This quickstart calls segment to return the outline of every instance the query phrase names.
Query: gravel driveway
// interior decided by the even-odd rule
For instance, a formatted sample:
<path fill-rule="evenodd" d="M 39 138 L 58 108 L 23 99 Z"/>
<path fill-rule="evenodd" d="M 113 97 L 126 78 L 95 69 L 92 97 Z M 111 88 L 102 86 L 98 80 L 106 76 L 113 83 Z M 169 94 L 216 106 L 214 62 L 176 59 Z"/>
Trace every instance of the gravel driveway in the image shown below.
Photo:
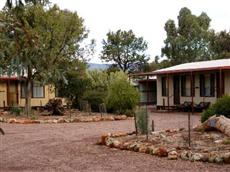
<path fill-rule="evenodd" d="M 45 172 L 60 171 L 88 171 L 92 172 L 107 171 L 133 171 L 131 172 L 139 171 L 143 172 L 148 171 L 200 171 L 200 172 L 211 171 L 229 171 L 230 165 L 220 165 L 197 162 L 194 163 L 180 160 L 176 161 L 171 161 L 166 158 L 162 158 L 140 153 L 111 149 L 104 146 L 99 146 L 94 144 L 100 136 L 104 133 L 121 131 L 124 132 L 134 130 L 133 120 L 127 120 L 123 121 L 95 122 L 90 123 L 52 124 L 34 124 L 30 125 L 10 124 L 0 124 L 0 127 L 4 128 L 6 135 L 4 136 L 0 136 L 0 172 L 17 171 L 41 171 Z M 187 127 L 187 116 L 184 114 L 165 114 L 153 114 L 152 117 L 155 121 L 156 130 L 162 129 L 183 127 Z M 192 123 L 195 124 L 199 123 L 199 115 L 192 116 Z"/>

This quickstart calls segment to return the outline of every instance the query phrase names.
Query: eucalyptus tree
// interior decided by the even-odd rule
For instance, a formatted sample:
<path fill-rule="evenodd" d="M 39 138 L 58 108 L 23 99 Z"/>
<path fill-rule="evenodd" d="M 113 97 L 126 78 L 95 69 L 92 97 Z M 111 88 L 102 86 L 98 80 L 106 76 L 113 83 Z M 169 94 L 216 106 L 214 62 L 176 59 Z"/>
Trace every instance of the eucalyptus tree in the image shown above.
<path fill-rule="evenodd" d="M 166 56 L 168 58 L 172 65 L 189 62 L 196 61 L 208 60 L 214 58 L 214 53 L 211 47 L 212 33 L 209 28 L 211 19 L 207 15 L 207 14 L 203 12 L 198 16 L 192 14 L 188 8 L 182 8 L 179 13 L 178 20 L 178 24 L 176 24 L 174 20 L 168 20 L 165 25 L 165 29 L 167 36 L 164 42 L 165 46 L 162 49 L 162 56 Z"/>
<path fill-rule="evenodd" d="M 11 75 L 16 72 L 20 77 L 24 77 L 26 82 L 26 113 L 29 114 L 31 107 L 31 85 L 32 81 L 37 80 L 43 82 L 55 80 L 62 78 L 66 71 L 61 65 L 73 61 L 78 58 L 78 51 L 82 40 L 87 37 L 87 32 L 83 24 L 83 19 L 75 12 L 71 12 L 67 10 L 61 10 L 57 5 L 50 6 L 46 6 L 42 3 L 34 3 L 37 2 L 46 2 L 44 1 L 37 1 L 28 1 L 18 6 L 6 6 L 0 13 L 0 58 L 3 65 L 0 66 L 2 72 Z"/>
<path fill-rule="evenodd" d="M 111 32 L 107 33 L 107 40 L 103 40 L 103 49 L 100 58 L 105 61 L 113 63 L 114 65 L 120 69 L 125 72 L 131 72 L 140 70 L 144 65 L 148 62 L 149 58 L 145 53 L 145 52 L 147 48 L 147 43 L 142 37 L 138 37 L 134 34 L 132 30 L 126 31 L 119 30 L 115 32 Z"/>

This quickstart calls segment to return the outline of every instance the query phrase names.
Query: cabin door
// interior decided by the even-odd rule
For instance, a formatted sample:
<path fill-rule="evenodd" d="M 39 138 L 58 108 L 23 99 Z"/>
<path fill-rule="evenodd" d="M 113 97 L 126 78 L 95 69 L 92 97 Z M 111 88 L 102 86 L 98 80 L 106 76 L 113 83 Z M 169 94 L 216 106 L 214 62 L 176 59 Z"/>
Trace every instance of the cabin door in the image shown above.
<path fill-rule="evenodd" d="M 173 78 L 173 82 L 174 96 L 173 95 L 174 99 L 174 105 L 179 105 L 180 103 L 180 77 L 178 76 L 174 76 Z"/>
<path fill-rule="evenodd" d="M 7 84 L 7 103 L 9 107 L 12 106 L 14 106 L 18 105 L 18 82 L 16 81 L 8 81 Z"/>

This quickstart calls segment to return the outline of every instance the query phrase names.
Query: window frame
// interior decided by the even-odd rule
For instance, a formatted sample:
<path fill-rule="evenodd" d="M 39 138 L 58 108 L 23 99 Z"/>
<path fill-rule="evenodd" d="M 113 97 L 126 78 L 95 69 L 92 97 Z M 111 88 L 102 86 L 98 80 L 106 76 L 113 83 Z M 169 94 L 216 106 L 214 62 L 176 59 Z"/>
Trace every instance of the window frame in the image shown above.
<path fill-rule="evenodd" d="M 35 99 L 38 98 L 38 99 L 41 98 L 45 98 L 45 85 L 39 86 L 42 87 L 43 95 L 44 96 L 39 97 L 35 96 L 37 97 L 34 96 L 34 90 L 33 92 L 34 84 L 33 82 L 31 85 L 31 98 L 35 98 Z M 22 94 L 23 86 L 25 90 L 25 82 L 21 82 L 20 85 L 20 97 L 21 99 L 25 99 L 26 98 L 25 94 L 24 97 Z M 24 87 L 23 85 L 24 83 Z"/>
<path fill-rule="evenodd" d="M 181 80 L 180 78 L 181 84 L 181 89 L 180 87 L 181 91 L 181 97 L 193 97 L 191 96 L 195 97 L 195 81 L 196 83 L 195 79 L 195 75 L 192 75 L 193 82 L 191 85 L 191 75 L 181 75 Z M 190 89 L 189 93 L 190 94 L 186 95 L 186 87 L 187 79 L 189 76 L 190 84 L 189 82 L 190 86 L 189 89 Z M 183 83 L 183 81 L 185 85 L 184 86 L 182 85 Z M 184 91 L 185 88 L 185 93 Z"/>
<path fill-rule="evenodd" d="M 162 97 L 164 97 L 168 96 L 168 89 L 167 86 L 168 88 L 167 84 L 168 80 L 167 82 L 168 78 L 169 77 L 163 76 L 161 78 L 161 93 Z"/>
<path fill-rule="evenodd" d="M 216 81 L 216 75 L 214 73 L 210 73 L 208 74 L 200 74 L 199 81 L 200 79 L 200 97 L 215 97 L 216 95 L 215 91 L 216 83 L 215 85 Z M 207 95 L 205 89 L 206 91 L 205 87 L 206 89 L 206 81 L 205 83 L 207 75 L 209 75 L 210 80 L 209 78 L 210 89 L 209 87 L 210 91 L 210 95 Z"/>

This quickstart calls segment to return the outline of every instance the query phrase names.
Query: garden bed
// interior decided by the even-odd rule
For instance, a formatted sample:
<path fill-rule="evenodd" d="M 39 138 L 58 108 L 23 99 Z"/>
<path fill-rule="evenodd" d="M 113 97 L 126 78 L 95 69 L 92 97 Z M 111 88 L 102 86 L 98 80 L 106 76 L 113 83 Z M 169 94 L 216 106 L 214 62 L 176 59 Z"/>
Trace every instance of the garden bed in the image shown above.
<path fill-rule="evenodd" d="M 191 147 L 188 146 L 188 132 L 184 129 L 177 129 L 173 130 L 168 130 L 152 132 L 149 136 L 149 138 L 147 141 L 145 135 L 137 135 L 137 136 L 133 133 L 123 133 L 111 134 L 103 135 L 98 143 L 98 144 L 105 145 L 109 147 L 126 150 L 149 154 L 161 157 L 166 157 L 170 160 L 175 160 L 179 159 L 191 161 L 200 161 L 214 163 L 230 163 L 230 137 L 218 131 L 208 131 L 210 132 L 202 131 L 195 131 L 194 128 L 191 132 Z"/>
<path fill-rule="evenodd" d="M 93 122 L 106 121 L 125 120 L 129 118 L 125 115 L 106 114 L 92 113 L 81 112 L 77 110 L 67 110 L 63 116 L 55 116 L 48 114 L 50 113 L 44 112 L 34 111 L 32 116 L 27 117 L 24 115 L 20 115 L 16 116 L 7 111 L 0 112 L 0 122 L 10 123 L 21 124 L 32 124 L 45 123 L 49 124 L 54 123 L 65 123 L 84 122 Z"/>

